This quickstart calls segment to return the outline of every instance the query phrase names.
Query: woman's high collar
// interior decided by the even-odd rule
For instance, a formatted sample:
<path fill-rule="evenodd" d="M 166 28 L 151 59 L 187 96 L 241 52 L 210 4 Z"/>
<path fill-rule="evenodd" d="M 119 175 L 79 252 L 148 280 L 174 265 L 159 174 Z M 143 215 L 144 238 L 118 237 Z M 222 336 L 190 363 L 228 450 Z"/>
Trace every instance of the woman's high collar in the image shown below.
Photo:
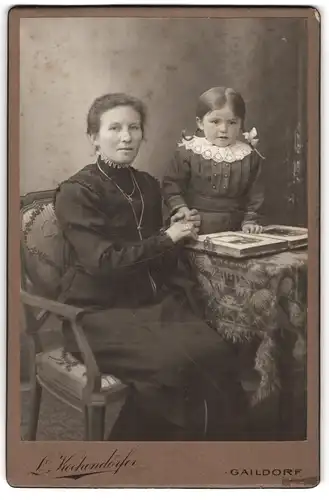
<path fill-rule="evenodd" d="M 107 167 L 105 168 L 122 169 L 126 169 L 132 166 L 128 163 L 117 163 L 108 158 L 104 153 L 99 151 L 98 153 L 97 151 L 97 161 L 102 165 Z"/>

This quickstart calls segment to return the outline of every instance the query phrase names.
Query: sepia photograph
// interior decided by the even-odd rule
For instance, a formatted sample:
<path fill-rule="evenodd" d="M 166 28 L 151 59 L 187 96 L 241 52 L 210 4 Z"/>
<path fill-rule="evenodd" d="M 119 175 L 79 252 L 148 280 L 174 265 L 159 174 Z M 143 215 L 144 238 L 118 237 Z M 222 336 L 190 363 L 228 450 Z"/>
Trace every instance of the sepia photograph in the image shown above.
<path fill-rule="evenodd" d="M 309 359 L 315 364 L 316 352 L 309 354 L 310 335 L 317 346 L 316 309 L 310 305 L 309 260 L 312 253 L 313 305 L 316 295 L 318 233 L 309 216 L 317 213 L 316 189 L 309 186 L 310 175 L 319 178 L 316 149 L 319 138 L 317 117 L 316 83 L 320 76 L 318 65 L 310 60 L 310 24 L 316 48 L 319 21 L 315 9 L 237 9 L 210 9 L 215 15 L 193 14 L 188 9 L 100 9 L 32 9 L 11 9 L 14 48 L 10 60 L 15 96 L 8 116 L 15 116 L 16 130 L 11 129 L 9 163 L 16 166 L 15 185 L 20 218 L 19 296 L 16 311 L 17 336 L 15 400 L 19 409 L 19 440 L 24 447 L 44 442 L 65 442 L 65 451 L 79 441 L 86 451 L 87 442 L 113 442 L 107 445 L 119 455 L 119 442 L 156 443 L 159 449 L 175 442 L 188 453 L 188 446 L 247 445 L 304 446 L 317 432 L 316 417 L 310 417 L 309 380 L 313 384 L 312 397 L 316 398 L 316 366 L 310 376 Z M 286 486 L 293 477 L 303 485 L 302 472 L 283 472 L 305 469 L 280 461 L 258 480 L 262 484 Z M 50 481 L 68 476 L 68 470 L 86 470 L 76 462 L 56 476 L 44 451 L 33 467 L 34 480 Z M 132 448 L 126 448 L 127 470 L 138 461 Z M 242 483 L 257 480 L 237 473 Z M 312 144 L 309 135 L 310 122 L 314 128 Z M 225 482 L 234 483 L 231 472 Z"/>

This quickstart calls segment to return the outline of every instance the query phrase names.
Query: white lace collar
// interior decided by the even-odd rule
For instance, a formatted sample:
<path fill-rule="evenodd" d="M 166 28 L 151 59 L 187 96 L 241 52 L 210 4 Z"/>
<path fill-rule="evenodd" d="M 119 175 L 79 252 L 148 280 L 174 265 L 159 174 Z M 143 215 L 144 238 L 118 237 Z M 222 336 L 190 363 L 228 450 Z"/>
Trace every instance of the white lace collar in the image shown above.
<path fill-rule="evenodd" d="M 232 163 L 236 161 L 240 161 L 252 152 L 252 148 L 248 144 L 238 141 L 234 144 L 226 147 L 221 147 L 211 144 L 206 138 L 194 136 L 191 140 L 182 139 L 178 145 L 184 147 L 188 150 L 192 150 L 196 154 L 200 155 L 206 159 L 210 159 L 218 163 L 223 162 Z"/>

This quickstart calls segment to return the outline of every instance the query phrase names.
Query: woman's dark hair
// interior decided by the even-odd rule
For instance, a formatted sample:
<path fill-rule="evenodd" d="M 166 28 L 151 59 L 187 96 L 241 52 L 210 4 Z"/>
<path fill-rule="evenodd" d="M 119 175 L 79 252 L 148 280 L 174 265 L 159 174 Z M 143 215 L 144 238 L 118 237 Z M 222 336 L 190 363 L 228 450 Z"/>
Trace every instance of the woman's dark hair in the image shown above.
<path fill-rule="evenodd" d="M 201 119 L 209 112 L 223 108 L 226 104 L 229 106 L 236 117 L 241 119 L 241 127 L 243 131 L 245 115 L 246 112 L 244 100 L 240 94 L 231 88 L 221 87 L 214 87 L 203 93 L 199 98 L 196 112 L 196 116 Z"/>
<path fill-rule="evenodd" d="M 144 137 L 144 130 L 146 119 L 146 109 L 144 104 L 141 100 L 123 93 L 109 93 L 111 94 L 106 94 L 95 99 L 89 110 L 87 117 L 87 135 L 95 135 L 99 132 L 102 113 L 119 106 L 129 106 L 135 110 L 140 115 L 142 132 Z"/>

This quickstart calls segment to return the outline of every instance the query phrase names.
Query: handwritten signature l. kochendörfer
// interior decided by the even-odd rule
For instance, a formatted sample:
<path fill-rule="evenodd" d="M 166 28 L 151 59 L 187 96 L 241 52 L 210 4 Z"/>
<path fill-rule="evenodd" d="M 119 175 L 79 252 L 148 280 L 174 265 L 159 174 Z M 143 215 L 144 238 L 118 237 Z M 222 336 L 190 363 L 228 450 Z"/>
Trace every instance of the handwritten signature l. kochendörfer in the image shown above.
<path fill-rule="evenodd" d="M 136 467 L 136 460 L 134 457 L 135 450 L 131 449 L 125 454 L 120 454 L 117 448 L 106 459 L 100 461 L 88 459 L 87 454 L 73 454 L 69 455 L 61 454 L 55 457 L 50 455 L 43 456 L 31 474 L 35 476 L 50 477 L 56 479 L 68 479 L 77 480 L 87 476 L 106 473 L 115 475 L 124 469 Z"/>

